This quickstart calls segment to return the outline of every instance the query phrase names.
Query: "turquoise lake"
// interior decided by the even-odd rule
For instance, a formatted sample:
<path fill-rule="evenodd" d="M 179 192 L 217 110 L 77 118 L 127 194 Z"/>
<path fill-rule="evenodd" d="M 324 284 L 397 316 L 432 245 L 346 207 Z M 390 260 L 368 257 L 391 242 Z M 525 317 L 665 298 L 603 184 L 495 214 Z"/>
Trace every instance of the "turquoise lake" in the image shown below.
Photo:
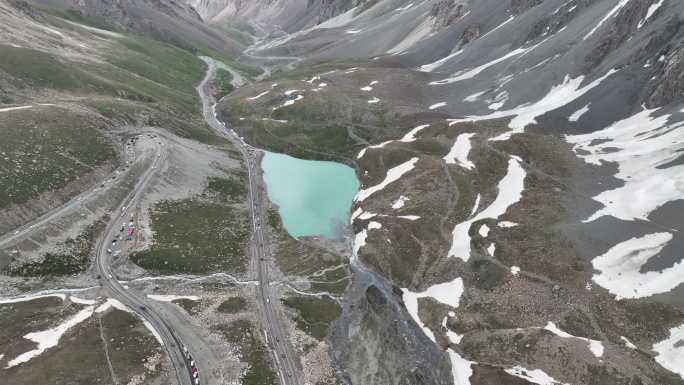
<path fill-rule="evenodd" d="M 261 164 L 263 171 L 269 199 L 279 206 L 279 212 L 286 230 L 294 237 L 319 235 L 333 240 L 340 237 L 340 229 L 349 222 L 350 209 L 354 198 L 359 188 L 359 182 L 352 168 L 336 162 L 303 160 L 286 155 L 266 152 Z"/>

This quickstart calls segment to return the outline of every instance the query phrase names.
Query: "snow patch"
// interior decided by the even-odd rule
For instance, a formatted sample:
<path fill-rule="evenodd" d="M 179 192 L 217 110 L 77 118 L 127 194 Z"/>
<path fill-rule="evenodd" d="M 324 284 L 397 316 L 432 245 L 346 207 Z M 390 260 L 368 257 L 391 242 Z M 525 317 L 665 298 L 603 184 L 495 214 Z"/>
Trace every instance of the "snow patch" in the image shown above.
<path fill-rule="evenodd" d="M 594 34 L 608 19 L 616 15 L 630 0 L 619 0 L 617 4 L 608 12 L 590 32 L 583 37 L 583 40 L 586 40 Z"/>
<path fill-rule="evenodd" d="M 438 108 L 446 106 L 448 104 L 445 102 L 438 102 L 440 103 L 436 103 L 429 106 L 429 110 L 433 110 Z"/>
<path fill-rule="evenodd" d="M 471 138 L 476 134 L 472 133 L 465 133 L 459 135 L 447 155 L 443 157 L 443 158 L 447 164 L 457 164 L 466 169 L 471 170 L 476 166 L 467 158 L 472 147 Z"/>
<path fill-rule="evenodd" d="M 495 219 L 504 214 L 510 206 L 519 201 L 522 195 L 526 173 L 517 159 L 511 158 L 508 163 L 508 169 L 507 173 L 501 180 L 498 185 L 498 194 L 494 202 L 485 209 L 475 216 L 466 221 L 455 226 L 452 232 L 452 243 L 447 256 L 460 258 L 464 261 L 468 261 L 470 257 L 470 236 L 467 234 L 471 224 L 482 219 L 489 218 Z"/>
<path fill-rule="evenodd" d="M 423 65 L 417 69 L 420 71 L 423 72 L 431 72 L 440 67 L 445 63 L 454 57 L 455 57 L 461 54 L 464 50 L 462 49 L 455 52 L 454 52 L 443 58 L 431 63 Z"/>
<path fill-rule="evenodd" d="M 602 357 L 604 350 L 603 345 L 601 341 L 580 337 L 574 336 L 560 329 L 552 322 L 548 322 L 544 329 L 551 332 L 556 335 L 562 338 L 572 338 L 579 339 L 585 341 L 589 344 L 589 348 L 592 353 L 598 358 Z"/>
<path fill-rule="evenodd" d="M 412 215 L 405 215 L 403 216 L 398 216 L 397 218 L 410 220 L 413 221 L 417 220 L 421 218 L 420 216 Z"/>
<path fill-rule="evenodd" d="M 405 174 L 413 169 L 418 160 L 418 157 L 415 157 L 399 165 L 392 168 L 387 172 L 386 176 L 382 182 L 374 186 L 364 189 L 360 190 L 355 197 L 355 201 L 361 202 L 376 192 L 381 190 L 391 183 L 392 183 L 399 179 Z"/>
<path fill-rule="evenodd" d="M 472 366 L 475 362 L 470 361 L 465 359 L 451 349 L 448 349 L 447 352 L 449 356 L 451 362 L 452 370 L 452 374 L 454 381 L 454 385 L 471 385 L 469 378 L 473 375 Z"/>
<path fill-rule="evenodd" d="M 493 242 L 488 246 L 487 251 L 490 256 L 494 256 L 495 250 L 496 250 L 496 246 Z"/>
<path fill-rule="evenodd" d="M 74 296 L 70 296 L 69 299 L 72 302 L 78 304 L 89 305 L 93 305 L 97 303 L 97 301 L 95 300 L 85 299 L 78 297 Z"/>
<path fill-rule="evenodd" d="M 487 237 L 489 233 L 490 229 L 486 224 L 483 224 L 478 231 L 479 235 L 483 237 Z"/>
<path fill-rule="evenodd" d="M 625 346 L 631 349 L 637 349 L 637 346 L 633 344 L 630 340 L 623 336 L 620 337 L 620 338 L 625 344 Z"/>
<path fill-rule="evenodd" d="M 377 214 L 369 212 L 363 212 L 357 217 L 361 220 L 367 220 L 377 216 Z"/>
<path fill-rule="evenodd" d="M 507 24 L 511 22 L 515 17 L 516 16 L 511 15 L 508 19 L 491 30 L 489 31 L 484 35 L 479 38 L 479 39 L 483 39 L 484 38 L 503 27 Z"/>
<path fill-rule="evenodd" d="M 537 117 L 564 106 L 579 98 L 597 86 L 608 77 L 617 72 L 616 70 L 612 69 L 599 78 L 584 86 L 581 85 L 584 79 L 583 75 L 573 79 L 567 76 L 561 84 L 552 87 L 547 94 L 538 101 L 533 103 L 526 103 L 509 110 L 497 111 L 486 115 L 476 116 L 469 116 L 464 118 L 454 119 L 448 119 L 449 126 L 463 122 L 472 122 L 495 119 L 506 117 L 513 116 L 508 126 L 511 130 L 489 140 L 493 141 L 507 140 L 514 134 L 524 132 L 524 128 L 529 124 L 535 124 Z"/>
<path fill-rule="evenodd" d="M 510 271 L 513 276 L 517 276 L 521 270 L 520 267 L 516 266 L 511 266 L 510 269 Z"/>
<path fill-rule="evenodd" d="M 4 108 L 0 108 L 0 112 L 6 112 L 10 111 L 28 109 L 33 107 L 32 105 L 28 105 L 26 106 L 21 106 Z"/>
<path fill-rule="evenodd" d="M 489 91 L 487 90 L 479 92 L 478 92 L 474 94 L 470 95 L 463 100 L 466 102 L 475 102 L 483 95 Z"/>
<path fill-rule="evenodd" d="M 269 93 L 270 93 L 270 90 L 267 90 L 255 96 L 247 98 L 247 100 L 254 101 L 252 100 L 256 100 Z"/>
<path fill-rule="evenodd" d="M 6 304 L 24 302 L 49 297 L 59 297 L 63 302 L 66 298 L 66 294 L 56 293 L 47 294 L 31 295 L 22 297 L 8 298 L 0 299 L 0 304 Z"/>
<path fill-rule="evenodd" d="M 505 369 L 505 372 L 511 375 L 524 379 L 529 382 L 536 384 L 543 385 L 569 385 L 567 384 L 562 384 L 558 381 L 553 378 L 540 369 L 530 370 L 520 366 L 516 366 L 509 369 Z"/>
<path fill-rule="evenodd" d="M 454 308 L 458 307 L 464 288 L 462 278 L 457 278 L 455 280 L 431 286 L 427 290 L 417 293 L 402 287 L 402 299 L 408 312 L 414 320 L 422 329 L 427 336 L 435 343 L 435 337 L 431 330 L 424 325 L 420 319 L 418 311 L 418 299 L 427 297 L 432 298 L 439 302 Z"/>
<path fill-rule="evenodd" d="M 502 221 L 498 223 L 497 226 L 501 228 L 509 228 L 513 227 L 518 226 L 518 223 L 513 222 L 509 221 Z"/>
<path fill-rule="evenodd" d="M 94 306 L 87 306 L 65 322 L 53 328 L 44 331 L 27 333 L 24 338 L 36 343 L 38 346 L 34 349 L 24 353 L 12 360 L 8 362 L 6 368 L 10 368 L 26 362 L 43 353 L 47 349 L 57 346 L 61 338 L 68 330 L 86 320 L 93 314 Z"/>
<path fill-rule="evenodd" d="M 678 374 L 684 379 L 684 325 L 670 329 L 670 337 L 653 345 L 653 350 L 659 354 L 654 358 L 660 365 L 669 370 Z"/>
<path fill-rule="evenodd" d="M 500 93 L 494 98 L 494 100 L 488 107 L 489 109 L 494 110 L 498 110 L 503 107 L 508 100 L 509 98 L 509 93 L 506 91 L 504 91 Z"/>
<path fill-rule="evenodd" d="M 423 124 L 425 125 L 420 125 L 414 128 L 404 135 L 400 140 L 400 142 L 412 142 L 416 140 L 415 135 L 419 132 L 425 128 L 431 126 L 428 124 Z"/>
<path fill-rule="evenodd" d="M 368 104 L 375 104 L 381 101 L 380 100 L 380 99 L 376 97 L 373 97 L 373 99 L 367 101 Z"/>
<path fill-rule="evenodd" d="M 447 327 L 447 321 L 449 317 L 454 317 L 450 315 L 448 317 L 444 317 L 443 321 L 442 322 L 442 326 L 446 331 L 447 337 L 451 344 L 459 344 L 464 336 L 464 335 L 459 334 L 452 331 Z M 452 313 L 454 312 L 450 312 L 448 313 Z"/>
<path fill-rule="evenodd" d="M 272 109 L 275 110 L 292 105 L 296 102 L 304 98 L 302 95 L 297 95 L 295 99 L 291 99 L 284 102 L 281 106 L 275 107 Z"/>
<path fill-rule="evenodd" d="M 591 103 L 588 103 L 588 104 L 576 111 L 571 115 L 569 116 L 568 121 L 573 122 L 577 122 L 585 113 L 589 111 L 589 106 L 590 108 Z"/>
<path fill-rule="evenodd" d="M 658 168 L 679 158 L 684 147 L 684 122 L 667 123 L 671 115 L 666 114 L 655 117 L 657 109 L 641 111 L 628 118 L 616 122 L 602 130 L 582 135 L 566 136 L 566 140 L 574 145 L 573 149 L 577 155 L 589 164 L 601 165 L 605 163 L 618 163 L 618 172 L 615 177 L 624 181 L 624 185 L 615 189 L 603 192 L 592 198 L 605 206 L 584 221 L 590 222 L 604 215 L 609 215 L 627 221 L 640 219 L 647 220 L 650 213 L 670 201 L 681 199 L 684 195 L 684 165 L 677 165 L 665 168 Z"/>
<path fill-rule="evenodd" d="M 677 262 L 671 267 L 658 271 L 641 272 L 642 266 L 651 258 L 657 255 L 667 244 L 672 238 L 672 234 L 664 232 L 645 235 L 629 239 L 614 246 L 605 253 L 592 260 L 593 267 L 601 273 L 594 275 L 592 280 L 616 295 L 617 299 L 628 298 L 639 298 L 646 297 L 656 294 L 668 292 L 684 282 L 684 261 Z"/>
<path fill-rule="evenodd" d="M 449 84 L 473 78 L 489 68 L 509 59 L 516 56 L 521 56 L 526 54 L 533 50 L 548 40 L 547 38 L 541 42 L 527 48 L 518 48 L 505 55 L 472 69 L 458 72 L 452 75 L 451 77 L 428 83 L 431 85 L 442 85 Z"/>
<path fill-rule="evenodd" d="M 404 207 L 406 201 L 411 200 L 407 197 L 402 195 L 390 206 L 394 209 L 399 209 L 403 207 Z"/>

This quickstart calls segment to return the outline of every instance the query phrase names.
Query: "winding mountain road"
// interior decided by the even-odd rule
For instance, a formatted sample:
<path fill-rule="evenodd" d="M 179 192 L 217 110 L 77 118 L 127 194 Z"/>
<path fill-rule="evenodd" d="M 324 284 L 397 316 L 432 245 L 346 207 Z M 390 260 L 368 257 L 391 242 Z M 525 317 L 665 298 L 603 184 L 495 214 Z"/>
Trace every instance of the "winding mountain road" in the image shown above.
<path fill-rule="evenodd" d="M 107 251 L 110 246 L 110 240 L 118 238 L 119 232 L 119 224 L 123 221 L 127 221 L 129 209 L 136 205 L 151 179 L 166 161 L 168 156 L 167 147 L 163 144 L 163 139 L 159 138 L 157 145 L 156 152 L 147 169 L 138 181 L 134 188 L 111 215 L 108 223 L 96 246 L 96 265 L 104 291 L 111 297 L 119 301 L 145 321 L 155 330 L 172 365 L 178 385 L 194 383 L 189 362 L 184 358 L 183 345 L 177 332 L 162 314 L 150 304 L 144 295 L 123 285 L 116 277 L 112 269 L 112 255 Z M 197 365 L 201 364 L 198 359 Z"/>
<path fill-rule="evenodd" d="M 271 348 L 276 366 L 282 385 L 304 385 L 303 377 L 298 359 L 289 343 L 289 339 L 284 327 L 280 312 L 272 305 L 279 302 L 279 298 L 272 295 L 268 272 L 268 265 L 264 262 L 267 256 L 265 238 L 262 227 L 265 222 L 265 213 L 257 184 L 258 176 L 256 160 L 257 150 L 249 146 L 232 130 L 217 119 L 214 99 L 207 91 L 207 86 L 214 76 L 218 65 L 213 59 L 206 57 L 201 57 L 208 65 L 207 74 L 197 89 L 202 101 L 204 118 L 210 127 L 220 135 L 230 140 L 240 151 L 247 165 L 249 190 L 250 208 L 253 234 L 251 248 L 251 256 L 252 266 L 255 266 L 259 285 L 259 310 L 268 344 Z"/>

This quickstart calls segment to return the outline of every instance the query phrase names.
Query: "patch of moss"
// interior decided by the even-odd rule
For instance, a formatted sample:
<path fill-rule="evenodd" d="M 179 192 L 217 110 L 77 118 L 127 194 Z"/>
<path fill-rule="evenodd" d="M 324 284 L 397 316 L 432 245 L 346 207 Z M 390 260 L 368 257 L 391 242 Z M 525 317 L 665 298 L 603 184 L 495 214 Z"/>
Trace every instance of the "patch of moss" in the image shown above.
<path fill-rule="evenodd" d="M 222 302 L 218 307 L 216 311 L 223 313 L 231 313 L 231 314 L 240 312 L 246 310 L 246 302 L 243 298 L 237 297 L 232 297 Z"/>
<path fill-rule="evenodd" d="M 341 308 L 333 301 L 327 298 L 305 297 L 289 297 L 282 300 L 283 304 L 293 309 L 297 310 L 298 315 L 295 320 L 298 327 L 315 338 L 320 340 L 324 339 L 327 334 L 329 325 L 341 315 Z"/>
<path fill-rule="evenodd" d="M 492 290 L 504 284 L 508 277 L 508 272 L 507 270 L 488 260 L 484 259 L 474 259 L 470 266 L 475 276 L 473 280 L 474 285 L 479 288 L 485 290 Z"/>
<path fill-rule="evenodd" d="M 232 84 L 233 77 L 230 72 L 219 68 L 216 72 L 214 80 L 215 92 L 215 98 L 218 100 L 229 94 L 234 90 L 234 86 Z"/>
<path fill-rule="evenodd" d="M 100 130 L 106 127 L 93 116 L 67 111 L 61 108 L 45 107 L 37 107 L 29 109 L 7 112 L 0 115 L 0 134 L 3 138 L 0 142 L 0 208 L 27 202 L 44 192 L 58 190 L 88 171 L 115 158 L 116 152 L 109 140 Z"/>
<path fill-rule="evenodd" d="M 235 202 L 244 200 L 247 194 L 247 190 L 244 179 L 240 179 L 231 176 L 226 178 L 218 177 L 210 177 L 208 180 L 207 190 L 217 193 L 229 200 Z"/>
<path fill-rule="evenodd" d="M 165 201 L 158 203 L 150 213 L 152 221 L 151 226 L 155 234 L 153 245 L 147 250 L 134 253 L 130 256 L 133 262 L 146 269 L 158 272 L 204 273 L 218 271 L 244 272 L 246 268 L 246 257 L 244 251 L 249 233 L 245 214 L 236 209 L 220 204 L 188 199 L 179 201 Z"/>

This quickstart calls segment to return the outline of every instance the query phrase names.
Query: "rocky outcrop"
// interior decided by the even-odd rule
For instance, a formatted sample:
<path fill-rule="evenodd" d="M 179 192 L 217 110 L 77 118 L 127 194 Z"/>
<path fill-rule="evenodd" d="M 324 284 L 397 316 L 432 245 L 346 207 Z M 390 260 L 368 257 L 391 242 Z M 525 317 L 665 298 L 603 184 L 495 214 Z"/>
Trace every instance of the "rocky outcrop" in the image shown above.
<path fill-rule="evenodd" d="M 193 50 L 196 42 L 202 42 L 219 51 L 234 54 L 239 53 L 238 44 L 204 24 L 200 16 L 189 3 L 178 0 L 104 0 L 96 1 L 62 0 L 55 1 L 49 0 L 35 0 L 39 3 L 50 6 L 54 6 L 78 13 L 89 19 L 97 20 L 101 24 L 107 26 L 111 29 L 125 31 L 146 36 L 172 44 L 184 49 Z"/>
<path fill-rule="evenodd" d="M 368 272 L 359 272 L 348 296 L 343 315 L 337 323 L 332 337 L 333 345 L 332 354 L 338 366 L 338 376 L 348 384 L 379 385 L 393 384 L 400 385 L 421 385 L 452 384 L 453 380 L 448 359 L 445 353 L 436 347 L 409 318 L 401 302 L 391 289 L 376 281 Z"/>
<path fill-rule="evenodd" d="M 544 0 L 511 0 L 511 11 L 516 15 L 526 12 L 526 11 L 543 3 Z"/>
<path fill-rule="evenodd" d="M 645 97 L 644 103 L 647 107 L 652 108 L 679 102 L 684 101 L 684 95 L 682 91 L 684 88 L 684 47 L 680 47 L 667 55 L 661 55 L 657 60 L 660 68 L 647 87 L 647 93 Z"/>
<path fill-rule="evenodd" d="M 430 16 L 435 18 L 434 30 L 440 30 L 452 24 L 463 16 L 465 4 L 459 0 L 441 0 L 433 5 L 430 14 Z"/>

